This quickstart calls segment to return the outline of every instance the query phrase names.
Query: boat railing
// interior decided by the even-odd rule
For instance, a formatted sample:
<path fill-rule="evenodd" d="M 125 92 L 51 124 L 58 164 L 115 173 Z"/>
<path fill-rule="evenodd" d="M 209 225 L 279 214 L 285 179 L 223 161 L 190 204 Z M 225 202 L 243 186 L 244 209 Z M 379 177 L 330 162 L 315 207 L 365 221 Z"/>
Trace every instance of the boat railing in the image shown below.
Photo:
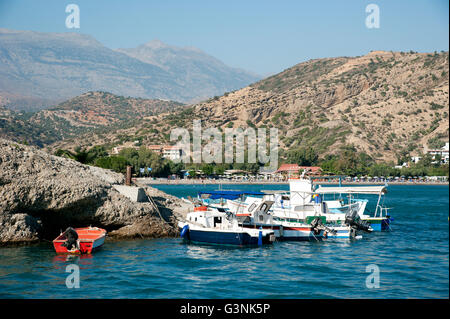
<path fill-rule="evenodd" d="M 352 202 L 369 202 L 369 200 L 367 199 L 363 199 L 353 198 L 349 200 Z"/>
<path fill-rule="evenodd" d="M 392 209 L 392 207 L 386 207 L 382 205 L 378 204 L 375 211 L 374 217 L 386 217 L 388 214 L 388 210 Z"/>
<path fill-rule="evenodd" d="M 288 205 L 285 205 L 284 202 L 282 206 L 280 203 L 277 203 L 275 204 L 274 205 L 275 208 L 288 209 L 290 209 L 294 206 L 289 205 L 291 204 Z"/>

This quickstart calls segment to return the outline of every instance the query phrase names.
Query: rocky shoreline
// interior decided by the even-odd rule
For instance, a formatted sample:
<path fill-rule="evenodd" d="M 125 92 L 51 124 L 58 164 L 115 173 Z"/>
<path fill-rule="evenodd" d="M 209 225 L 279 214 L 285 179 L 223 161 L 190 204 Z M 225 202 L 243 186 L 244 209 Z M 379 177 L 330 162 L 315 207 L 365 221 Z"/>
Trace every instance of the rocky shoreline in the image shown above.
<path fill-rule="evenodd" d="M 124 183 L 124 175 L 107 170 L 82 164 L 72 160 L 51 155 L 33 147 L 18 144 L 8 140 L 0 139 L 0 219 L 0 246 L 15 244 L 35 243 L 41 240 L 52 240 L 63 230 L 69 226 L 75 227 L 94 226 L 105 228 L 110 238 L 155 238 L 176 236 L 178 232 L 175 222 L 190 209 L 182 200 L 145 185 L 145 192 L 152 197 L 157 208 L 149 202 L 134 202 L 119 193 L 111 185 Z"/>

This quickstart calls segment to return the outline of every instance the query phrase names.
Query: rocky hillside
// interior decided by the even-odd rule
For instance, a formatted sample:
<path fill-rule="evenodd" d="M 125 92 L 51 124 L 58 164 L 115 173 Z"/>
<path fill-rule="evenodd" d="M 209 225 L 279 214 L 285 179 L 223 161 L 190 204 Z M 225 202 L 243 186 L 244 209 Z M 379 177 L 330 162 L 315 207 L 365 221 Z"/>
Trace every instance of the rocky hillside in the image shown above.
<path fill-rule="evenodd" d="M 358 149 L 379 159 L 395 160 L 396 154 L 404 150 L 420 152 L 432 138 L 448 140 L 449 87 L 448 76 L 449 69 L 448 52 L 431 54 L 380 52 L 372 52 L 366 56 L 351 58 L 346 57 L 314 60 L 302 63 L 244 89 L 226 95 L 217 100 L 199 104 L 195 106 L 196 113 L 220 126 L 230 125 L 235 126 L 254 125 L 258 127 L 278 127 L 281 131 L 281 144 L 284 149 L 291 149 L 303 146 L 312 146 L 321 154 L 333 153 L 340 144 L 355 144 Z"/>
<path fill-rule="evenodd" d="M 253 74 L 227 66 L 197 49 L 185 49 L 167 46 L 160 48 L 150 45 L 133 49 L 114 50 L 106 47 L 90 36 L 76 33 L 48 33 L 0 29 L 0 103 L 12 109 L 21 110 L 32 110 L 41 109 L 89 91 L 107 91 L 120 95 L 147 98 L 166 99 L 185 102 L 222 94 L 227 91 L 243 87 L 259 79 Z M 149 50 L 158 56 L 158 59 L 148 60 Z"/>
<path fill-rule="evenodd" d="M 213 126 L 222 128 L 231 127 L 275 127 L 279 129 L 280 147 L 285 151 L 308 146 L 313 147 L 321 157 L 338 152 L 340 145 L 354 144 L 359 151 L 364 152 L 378 160 L 396 161 L 400 154 L 420 154 L 428 146 L 436 147 L 449 139 L 448 115 L 449 111 L 449 59 L 448 52 L 435 53 L 393 52 L 376 51 L 360 57 L 342 57 L 311 60 L 297 65 L 245 88 L 172 112 L 149 116 L 132 127 L 99 135 L 92 132 L 80 138 L 55 143 L 52 148 L 72 148 L 76 145 L 99 144 L 119 145 L 125 140 L 142 139 L 144 144 L 168 143 L 171 129 L 175 127 L 192 127 L 192 119 L 203 119 L 203 127 Z"/>
<path fill-rule="evenodd" d="M 448 52 L 426 54 L 376 51 L 360 57 L 343 57 L 312 60 L 295 66 L 248 87 L 193 106 L 192 111 L 196 118 L 201 118 L 208 126 L 225 127 L 276 127 L 280 130 L 281 148 L 287 150 L 305 146 L 313 146 L 321 156 L 336 152 L 341 144 L 353 144 L 360 150 L 379 160 L 396 160 L 398 154 L 404 151 L 416 154 L 423 152 L 423 148 L 438 141 L 448 141 L 449 135 L 448 115 L 449 111 L 449 59 Z M 187 122 L 185 117 L 171 114 L 163 118 L 163 122 L 173 125 L 172 121 L 185 125 L 192 126 L 191 118 Z"/>
<path fill-rule="evenodd" d="M 160 208 L 159 214 L 150 203 L 136 203 L 123 196 L 111 186 L 122 183 L 124 179 L 122 175 L 106 170 L 81 164 L 71 160 L 50 155 L 35 148 L 0 139 L 0 198 L 0 245 L 12 243 L 33 242 L 42 238 L 54 239 L 60 230 L 69 226 L 76 227 L 92 225 L 106 228 L 111 236 L 122 237 L 157 237 L 173 235 L 177 230 L 168 224 L 174 214 L 183 204 L 179 199 L 148 187 L 147 192 L 153 195 L 156 203 Z"/>
<path fill-rule="evenodd" d="M 92 132 L 99 134 L 103 132 L 114 131 L 120 128 L 132 127 L 141 120 L 146 117 L 175 110 L 179 108 L 183 108 L 183 104 L 170 101 L 124 97 L 105 92 L 88 92 L 77 97 L 45 110 L 34 113 L 14 112 L 4 108 L 0 110 L 0 137 L 8 138 L 20 142 L 25 142 L 42 147 L 47 144 Z"/>

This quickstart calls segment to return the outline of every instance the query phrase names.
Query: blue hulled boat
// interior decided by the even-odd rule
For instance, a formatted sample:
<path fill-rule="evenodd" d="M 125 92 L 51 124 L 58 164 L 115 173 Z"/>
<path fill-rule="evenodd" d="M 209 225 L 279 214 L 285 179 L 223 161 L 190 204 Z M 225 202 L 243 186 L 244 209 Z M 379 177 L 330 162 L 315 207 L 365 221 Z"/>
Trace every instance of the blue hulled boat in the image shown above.
<path fill-rule="evenodd" d="M 274 231 L 269 229 L 246 228 L 239 225 L 237 218 L 232 212 L 204 206 L 194 207 L 194 212 L 188 213 L 185 221 L 180 221 L 178 225 L 180 232 L 180 236 L 186 241 L 196 243 L 227 245 L 250 246 L 260 246 L 266 244 L 271 244 L 275 239 Z"/>

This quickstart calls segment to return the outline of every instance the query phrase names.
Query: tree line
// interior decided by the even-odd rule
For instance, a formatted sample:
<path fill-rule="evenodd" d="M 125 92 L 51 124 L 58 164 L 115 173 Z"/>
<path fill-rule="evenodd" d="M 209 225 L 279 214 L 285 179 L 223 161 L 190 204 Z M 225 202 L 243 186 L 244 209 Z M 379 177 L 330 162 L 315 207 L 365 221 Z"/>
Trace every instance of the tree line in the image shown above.
<path fill-rule="evenodd" d="M 122 173 L 126 173 L 126 167 L 130 165 L 136 174 L 140 174 L 140 167 L 145 169 L 144 175 L 155 177 L 166 177 L 173 174 L 181 176 L 187 171 L 190 177 L 196 177 L 199 170 L 205 175 L 209 176 L 216 175 L 223 175 L 225 170 L 234 169 L 242 170 L 253 174 L 257 173 L 262 163 L 235 163 L 229 164 L 213 163 L 209 164 L 205 163 L 195 164 L 176 163 L 169 159 L 162 157 L 161 155 L 142 146 L 138 149 L 134 148 L 124 148 L 116 155 L 110 155 L 104 146 L 94 146 L 88 150 L 78 147 L 73 151 L 60 149 L 55 152 L 55 155 L 69 158 L 88 165 L 92 165 Z M 151 172 L 147 172 L 147 167 L 151 168 Z"/>
<path fill-rule="evenodd" d="M 125 174 L 127 165 L 131 165 L 135 173 L 139 174 L 141 168 L 151 167 L 151 172 L 145 171 L 145 175 L 156 177 L 166 177 L 173 174 L 181 176 L 187 170 L 190 177 L 196 177 L 199 170 L 208 176 L 224 174 L 225 170 L 235 169 L 245 171 L 251 174 L 256 174 L 263 165 L 262 163 L 208 163 L 194 164 L 176 163 L 150 150 L 143 146 L 138 149 L 134 148 L 124 148 L 116 155 L 110 155 L 104 146 L 94 146 L 88 150 L 77 148 L 72 152 L 67 150 L 59 150 L 54 153 L 58 156 L 64 156 L 78 161 L 84 164 L 93 165 Z M 334 154 L 329 154 L 320 159 L 313 147 L 303 147 L 285 152 L 282 156 L 281 163 L 297 164 L 301 166 L 320 166 L 324 174 L 337 175 L 360 176 L 449 176 L 449 164 L 440 165 L 429 154 L 424 155 L 418 163 L 410 163 L 409 167 L 395 168 L 395 162 L 377 162 L 369 155 L 356 149 L 355 145 L 344 145 Z M 404 156 L 398 159 L 399 165 L 410 158 Z"/>
<path fill-rule="evenodd" d="M 430 154 L 423 155 L 421 160 L 417 163 L 409 163 L 409 167 L 395 168 L 396 164 L 393 162 L 376 162 L 372 157 L 365 153 L 357 150 L 354 145 L 343 145 L 335 154 L 327 155 L 320 160 L 318 154 L 310 147 L 301 148 L 288 152 L 286 157 L 288 163 L 295 163 L 301 166 L 320 166 L 322 170 L 325 174 L 335 175 L 362 176 L 394 176 L 449 176 L 449 164 L 441 165 L 439 155 L 434 160 Z M 410 155 L 401 154 L 398 159 L 397 164 L 402 164 L 410 161 Z"/>

